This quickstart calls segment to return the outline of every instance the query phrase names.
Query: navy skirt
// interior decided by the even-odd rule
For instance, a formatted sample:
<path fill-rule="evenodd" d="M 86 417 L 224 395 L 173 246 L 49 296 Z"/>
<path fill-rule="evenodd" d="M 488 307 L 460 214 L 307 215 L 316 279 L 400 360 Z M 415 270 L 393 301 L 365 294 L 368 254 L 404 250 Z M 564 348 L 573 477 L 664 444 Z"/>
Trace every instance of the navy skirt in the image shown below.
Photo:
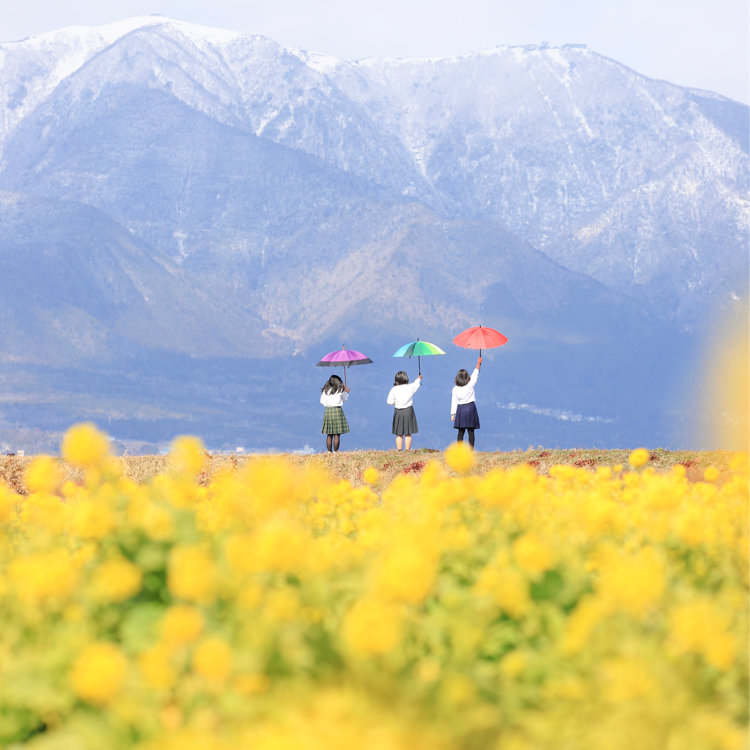
<path fill-rule="evenodd" d="M 454 429 L 480 429 L 480 424 L 478 414 L 476 407 L 475 402 L 470 402 L 469 404 L 458 404 L 453 425 Z"/>
<path fill-rule="evenodd" d="M 402 409 L 394 408 L 394 413 L 392 427 L 392 433 L 397 436 L 410 435 L 414 434 L 418 432 L 418 426 L 413 406 L 410 406 Z"/>

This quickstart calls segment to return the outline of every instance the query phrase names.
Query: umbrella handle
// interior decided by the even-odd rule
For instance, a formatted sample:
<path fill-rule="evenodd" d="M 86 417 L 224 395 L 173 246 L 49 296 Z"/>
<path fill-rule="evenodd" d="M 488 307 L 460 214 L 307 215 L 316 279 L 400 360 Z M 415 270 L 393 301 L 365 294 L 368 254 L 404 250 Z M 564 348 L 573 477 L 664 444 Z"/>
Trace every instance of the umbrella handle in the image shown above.
<path fill-rule="evenodd" d="M 421 359 L 419 355 L 418 356 L 418 374 L 421 375 Z"/>

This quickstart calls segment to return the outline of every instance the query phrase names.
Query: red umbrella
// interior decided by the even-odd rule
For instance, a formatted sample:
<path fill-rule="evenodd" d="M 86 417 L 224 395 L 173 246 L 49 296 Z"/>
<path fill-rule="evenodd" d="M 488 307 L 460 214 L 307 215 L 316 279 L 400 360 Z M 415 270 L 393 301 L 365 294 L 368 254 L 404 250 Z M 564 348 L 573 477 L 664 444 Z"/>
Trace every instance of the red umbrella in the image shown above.
<path fill-rule="evenodd" d="M 494 348 L 504 345 L 508 340 L 506 336 L 494 329 L 480 325 L 480 326 L 469 328 L 458 334 L 453 340 L 454 344 L 467 348 L 479 349 L 481 354 L 481 349 Z"/>

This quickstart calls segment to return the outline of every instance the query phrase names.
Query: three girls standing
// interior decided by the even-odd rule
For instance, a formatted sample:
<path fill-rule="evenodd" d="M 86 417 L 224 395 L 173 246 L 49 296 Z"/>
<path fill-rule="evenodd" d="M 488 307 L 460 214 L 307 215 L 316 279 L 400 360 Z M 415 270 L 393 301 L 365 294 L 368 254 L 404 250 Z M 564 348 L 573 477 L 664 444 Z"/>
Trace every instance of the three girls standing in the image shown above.
<path fill-rule="evenodd" d="M 394 406 L 392 429 L 398 451 L 411 449 L 412 435 L 418 432 L 418 425 L 413 406 L 413 397 L 422 384 L 422 374 L 411 384 L 405 371 L 397 371 L 394 382 L 387 398 L 387 404 Z M 475 389 L 482 361 L 481 355 L 471 375 L 464 369 L 458 370 L 451 396 L 451 419 L 457 432 L 457 442 L 462 442 L 467 432 L 469 445 L 473 448 L 475 444 L 475 430 L 481 428 L 475 401 Z M 337 375 L 332 375 L 324 385 L 321 391 L 320 403 L 325 407 L 324 418 L 321 432 L 326 435 L 326 447 L 329 452 L 339 451 L 340 435 L 349 432 L 349 426 L 343 411 L 343 403 L 347 400 L 350 390 Z"/>

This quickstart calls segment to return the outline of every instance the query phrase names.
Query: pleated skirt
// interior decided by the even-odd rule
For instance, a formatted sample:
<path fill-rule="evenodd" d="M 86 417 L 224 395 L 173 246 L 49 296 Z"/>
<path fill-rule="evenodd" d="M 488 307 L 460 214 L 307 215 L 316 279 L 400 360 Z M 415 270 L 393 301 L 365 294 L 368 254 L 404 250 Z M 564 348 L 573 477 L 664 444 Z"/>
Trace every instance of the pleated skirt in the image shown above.
<path fill-rule="evenodd" d="M 394 411 L 392 426 L 392 433 L 399 436 L 416 434 L 418 431 L 418 426 L 413 406 L 411 406 L 401 409 L 396 408 Z"/>
<path fill-rule="evenodd" d="M 341 406 L 333 407 L 325 407 L 324 417 L 321 432 L 327 435 L 345 434 L 349 432 L 349 426 L 343 410 Z"/>
<path fill-rule="evenodd" d="M 456 415 L 452 426 L 457 429 L 480 429 L 480 424 L 478 414 L 476 407 L 475 402 L 457 405 Z"/>

